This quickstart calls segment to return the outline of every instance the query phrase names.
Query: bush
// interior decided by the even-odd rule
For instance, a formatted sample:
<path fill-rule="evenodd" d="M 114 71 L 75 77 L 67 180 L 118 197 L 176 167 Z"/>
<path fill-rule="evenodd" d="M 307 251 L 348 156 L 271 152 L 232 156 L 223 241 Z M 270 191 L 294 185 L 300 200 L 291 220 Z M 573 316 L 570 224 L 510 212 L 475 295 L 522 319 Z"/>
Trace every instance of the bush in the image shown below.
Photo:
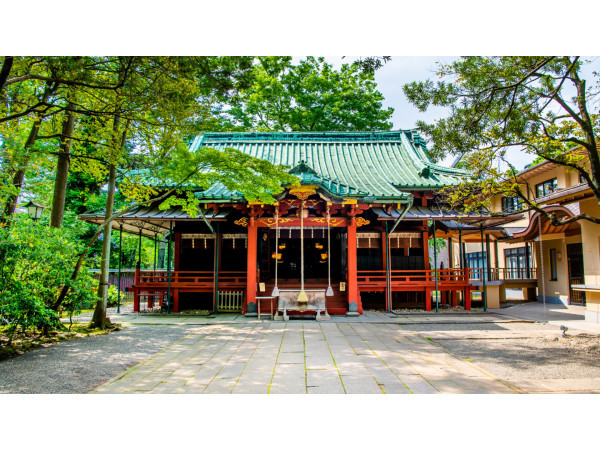
<path fill-rule="evenodd" d="M 118 302 L 118 291 L 116 287 L 117 286 L 110 285 L 108 289 L 107 298 L 107 307 L 113 307 L 117 306 Z"/>
<path fill-rule="evenodd" d="M 51 308 L 64 284 L 70 284 L 72 289 L 61 308 L 71 312 L 87 308 L 94 303 L 97 283 L 88 272 L 87 267 L 82 268 L 80 277 L 73 283 L 70 279 L 73 268 L 83 245 L 78 242 L 71 228 L 58 229 L 34 223 L 26 217 L 16 217 L 10 228 L 0 228 L 0 317 L 12 327 L 13 331 L 19 326 L 24 330 L 58 325 L 58 314 Z"/>

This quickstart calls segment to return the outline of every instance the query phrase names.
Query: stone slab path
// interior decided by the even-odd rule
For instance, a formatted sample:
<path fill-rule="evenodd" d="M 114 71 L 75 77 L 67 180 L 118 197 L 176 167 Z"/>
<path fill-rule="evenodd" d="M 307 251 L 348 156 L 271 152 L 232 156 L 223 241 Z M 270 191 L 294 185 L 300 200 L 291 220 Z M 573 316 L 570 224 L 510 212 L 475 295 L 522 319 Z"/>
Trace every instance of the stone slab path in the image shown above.
<path fill-rule="evenodd" d="M 194 393 L 215 394 L 219 393 L 292 394 L 336 393 L 360 394 L 459 393 L 523 393 L 521 389 L 499 380 L 467 361 L 455 357 L 431 341 L 394 323 L 369 322 L 364 320 L 360 322 L 323 322 L 295 321 L 287 322 L 220 323 L 195 329 L 186 337 L 95 389 L 92 393 Z"/>

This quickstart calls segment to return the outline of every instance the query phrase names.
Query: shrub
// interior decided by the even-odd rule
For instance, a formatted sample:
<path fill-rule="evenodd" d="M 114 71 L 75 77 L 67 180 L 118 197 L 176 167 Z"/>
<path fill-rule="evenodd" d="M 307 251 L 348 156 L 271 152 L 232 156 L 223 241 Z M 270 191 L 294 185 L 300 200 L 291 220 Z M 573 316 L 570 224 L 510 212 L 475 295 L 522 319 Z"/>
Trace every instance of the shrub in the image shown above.
<path fill-rule="evenodd" d="M 0 317 L 11 326 L 13 331 L 20 327 L 25 331 L 31 328 L 40 328 L 44 326 L 55 326 L 59 324 L 57 313 L 51 309 L 62 286 L 68 283 L 72 285 L 72 291 L 65 301 L 64 310 L 74 311 L 86 308 L 93 301 L 97 283 L 88 273 L 87 267 L 82 269 L 82 275 L 74 282 L 70 281 L 71 274 L 82 245 L 78 241 L 72 228 L 57 229 L 34 223 L 26 217 L 16 217 L 10 228 L 0 228 Z"/>

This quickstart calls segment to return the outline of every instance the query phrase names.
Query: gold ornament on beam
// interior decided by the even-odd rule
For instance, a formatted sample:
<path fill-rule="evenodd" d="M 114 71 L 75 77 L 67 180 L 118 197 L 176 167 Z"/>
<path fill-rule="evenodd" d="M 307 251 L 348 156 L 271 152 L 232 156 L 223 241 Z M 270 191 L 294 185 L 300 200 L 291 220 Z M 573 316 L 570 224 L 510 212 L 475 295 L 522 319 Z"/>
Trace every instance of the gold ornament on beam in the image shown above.
<path fill-rule="evenodd" d="M 309 185 L 300 185 L 302 186 L 297 186 L 290 188 L 289 193 L 295 196 L 301 200 L 306 200 L 310 196 L 316 194 L 316 190 L 317 186 Z"/>
<path fill-rule="evenodd" d="M 358 217 L 356 220 L 356 226 L 359 227 L 364 226 L 362 225 L 367 225 L 371 222 L 370 221 L 365 219 L 361 217 Z"/>
<path fill-rule="evenodd" d="M 247 217 L 243 217 L 239 219 L 235 221 L 234 220 L 234 224 L 244 227 L 248 227 L 248 219 Z"/>

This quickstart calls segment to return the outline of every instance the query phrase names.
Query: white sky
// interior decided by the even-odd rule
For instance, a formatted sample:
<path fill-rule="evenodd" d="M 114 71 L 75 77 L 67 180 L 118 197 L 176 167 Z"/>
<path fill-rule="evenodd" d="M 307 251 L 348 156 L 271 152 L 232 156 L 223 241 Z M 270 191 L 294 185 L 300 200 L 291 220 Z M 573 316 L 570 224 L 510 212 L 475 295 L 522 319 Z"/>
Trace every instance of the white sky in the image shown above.
<path fill-rule="evenodd" d="M 438 80 L 435 70 L 437 62 L 448 63 L 456 58 L 451 56 L 393 56 L 391 61 L 375 73 L 375 77 L 379 90 L 385 97 L 384 106 L 395 108 L 392 120 L 395 129 L 410 129 L 416 127 L 416 122 L 420 120 L 427 122 L 432 122 L 448 115 L 448 109 L 439 107 L 432 107 L 423 113 L 409 102 L 403 92 L 402 86 L 408 82 L 430 79 L 434 81 Z M 512 149 L 507 152 L 507 159 L 519 170 L 533 161 L 535 157 L 517 149 Z M 325 59 L 339 69 L 342 63 L 354 61 L 357 57 L 343 57 L 330 56 Z M 591 80 L 592 71 L 600 69 L 600 58 L 595 58 L 584 72 Z M 456 157 L 449 156 L 440 163 L 446 165 L 450 165 Z M 593 107 L 598 111 L 598 104 Z"/>

